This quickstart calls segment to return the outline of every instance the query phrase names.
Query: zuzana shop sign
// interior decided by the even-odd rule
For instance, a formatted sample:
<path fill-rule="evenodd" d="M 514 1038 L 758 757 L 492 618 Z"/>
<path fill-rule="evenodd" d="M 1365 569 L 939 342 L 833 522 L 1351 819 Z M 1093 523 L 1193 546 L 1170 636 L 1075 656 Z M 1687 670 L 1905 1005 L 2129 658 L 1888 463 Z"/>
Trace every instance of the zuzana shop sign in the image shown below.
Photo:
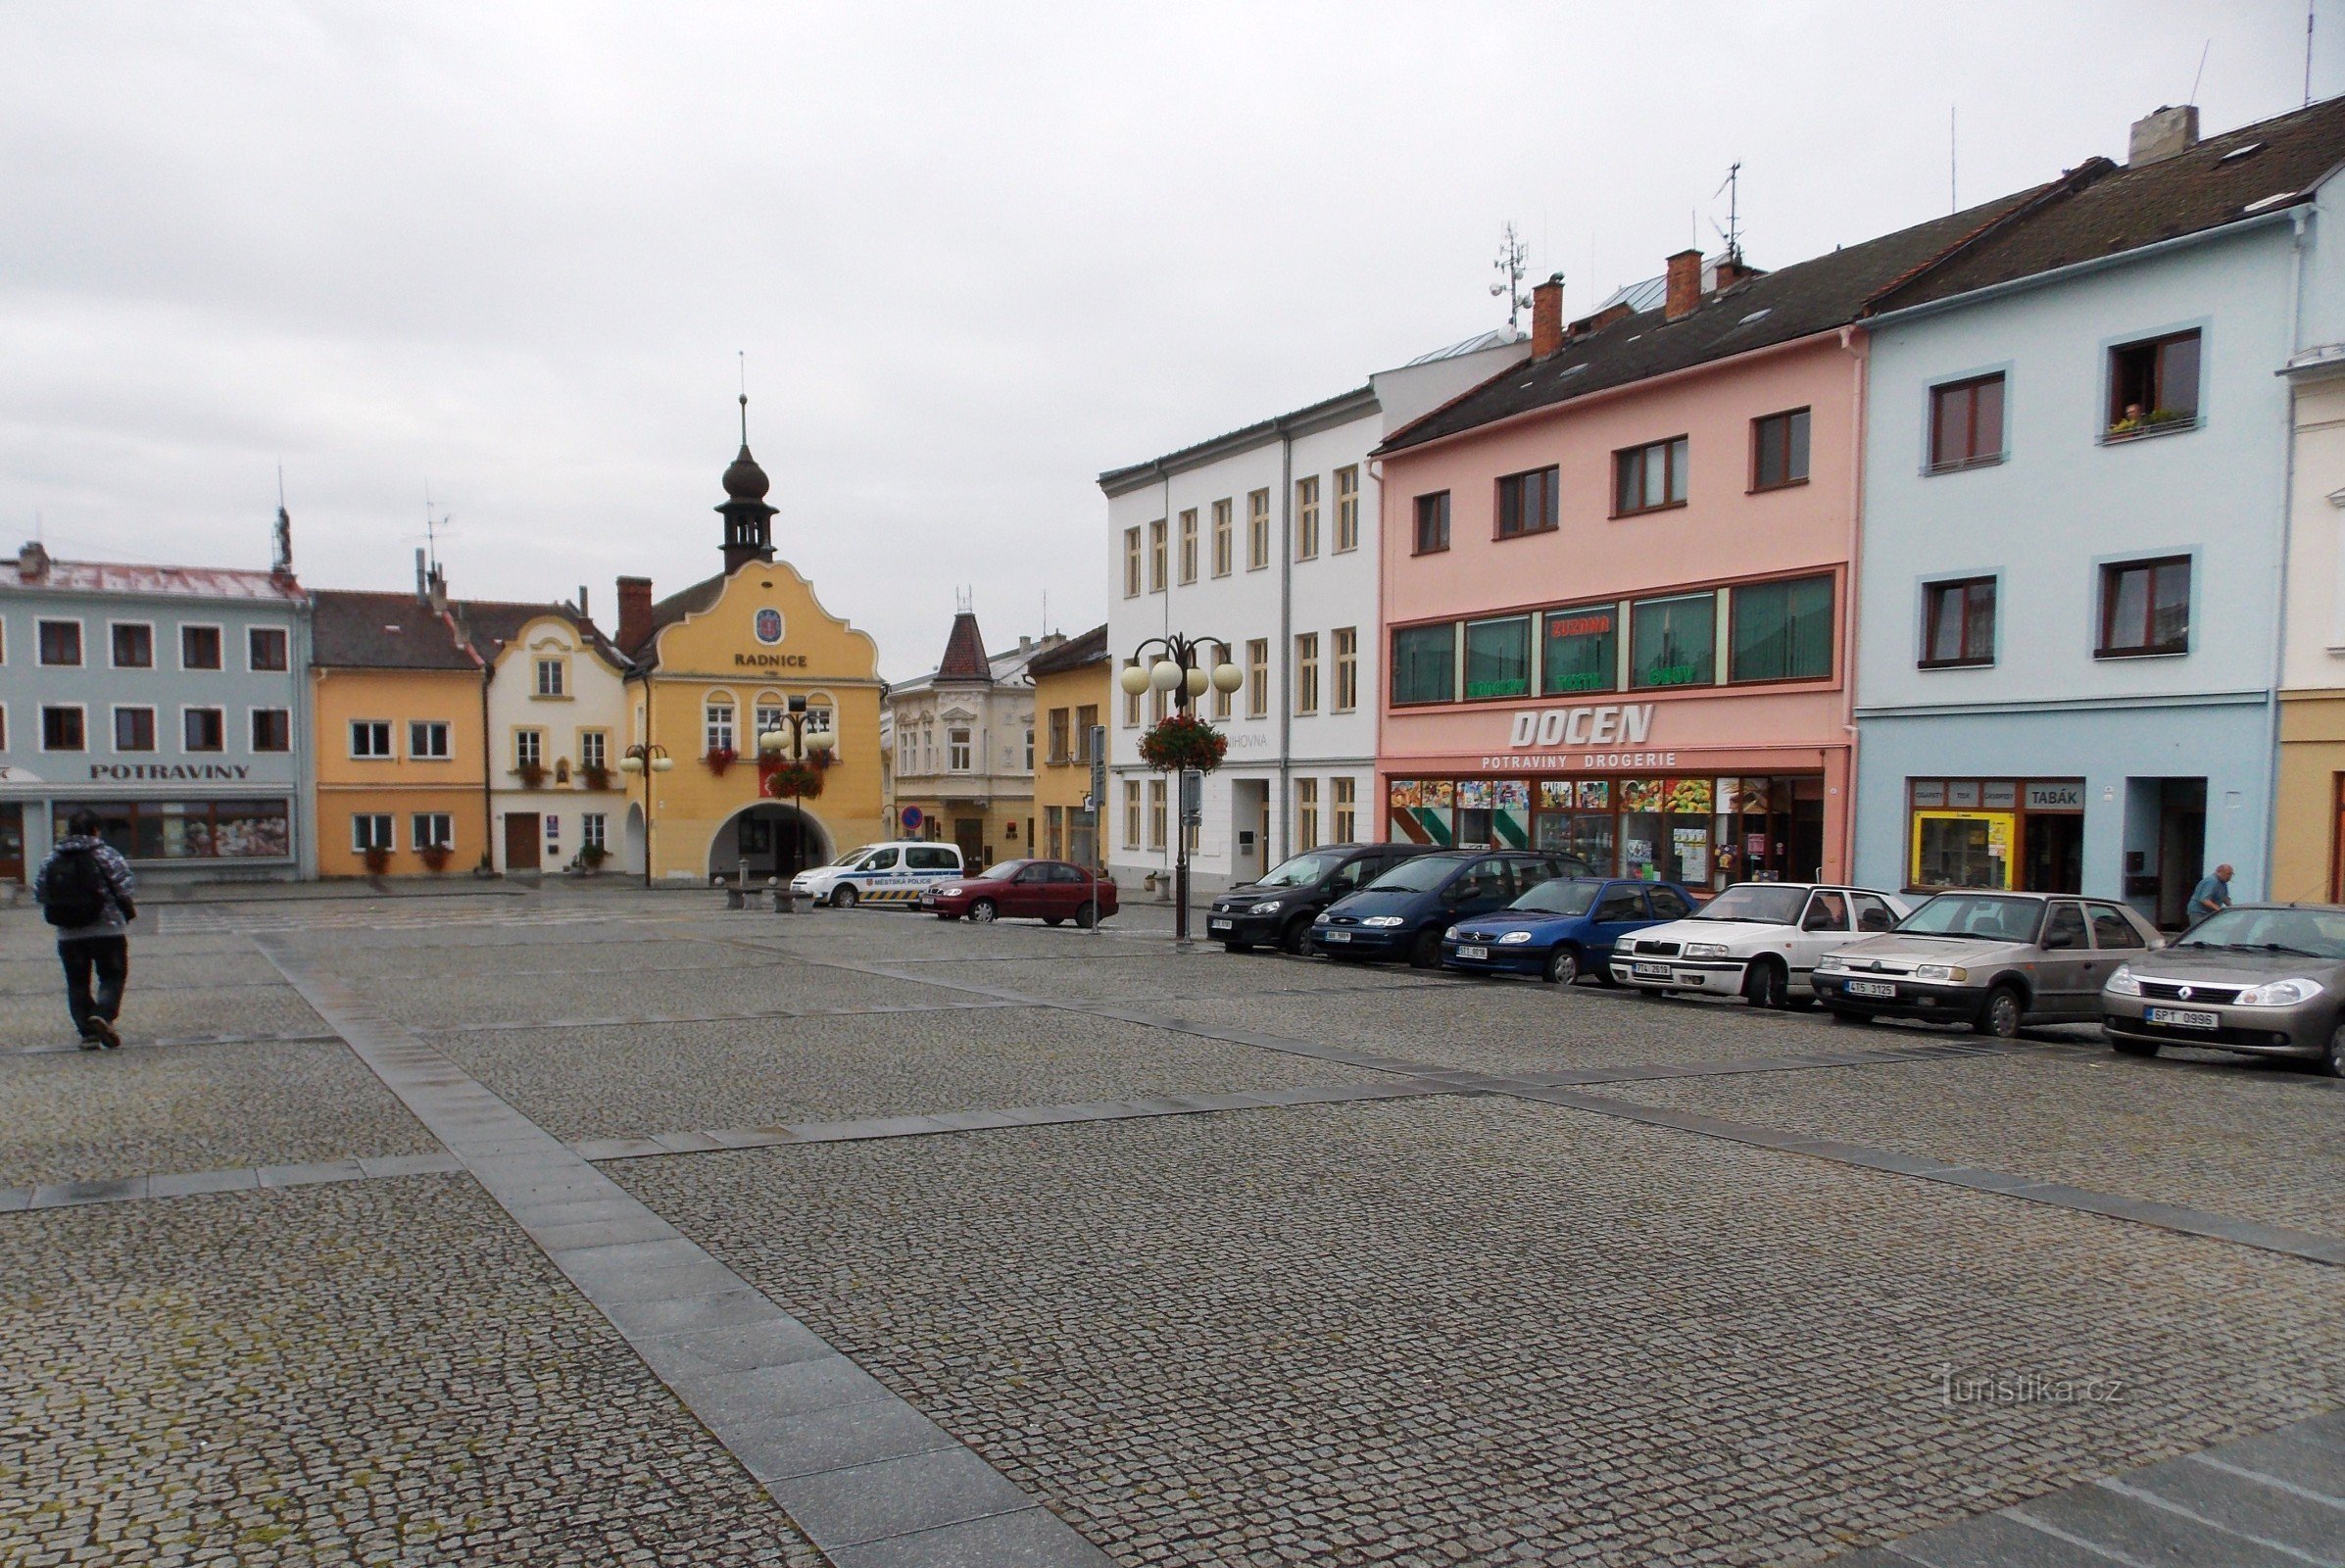
<path fill-rule="evenodd" d="M 1649 741 L 1655 704 L 1611 704 L 1581 707 L 1519 710 L 1512 715 L 1507 754 L 1483 759 L 1484 766 L 1505 766 L 1570 763 L 1584 768 L 1674 766 L 1675 752 L 1602 750 L 1607 748 L 1643 746 Z M 1564 748 L 1588 748 L 1576 760 L 1561 754 Z"/>

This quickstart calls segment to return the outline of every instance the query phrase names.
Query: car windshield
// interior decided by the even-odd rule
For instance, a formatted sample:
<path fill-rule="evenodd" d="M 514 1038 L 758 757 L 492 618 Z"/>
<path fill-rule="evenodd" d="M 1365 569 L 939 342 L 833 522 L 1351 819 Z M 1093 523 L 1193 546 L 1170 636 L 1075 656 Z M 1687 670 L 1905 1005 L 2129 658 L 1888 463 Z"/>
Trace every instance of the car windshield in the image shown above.
<path fill-rule="evenodd" d="M 849 851 L 830 863 L 834 867 L 850 867 L 856 864 L 876 847 L 862 846 Z"/>
<path fill-rule="evenodd" d="M 1260 887 L 1296 887 L 1314 884 L 1333 871 L 1344 861 L 1342 854 L 1306 853 L 1290 858 L 1261 877 L 1256 885 Z"/>
<path fill-rule="evenodd" d="M 2345 961 L 2345 911 L 2303 908 L 2251 908 L 2226 909 L 2208 918 L 2174 943 L 2175 948 L 2266 952 Z"/>
<path fill-rule="evenodd" d="M 986 880 L 1001 880 L 1013 877 L 1030 864 L 1037 863 L 1024 859 L 1013 859 L 996 863 L 986 868 L 983 875 Z"/>
<path fill-rule="evenodd" d="M 1787 925 L 1796 922 L 1807 894 L 1807 888 L 1764 883 L 1743 883 L 1727 888 L 1692 917 L 1698 919 L 1730 920 Z"/>
<path fill-rule="evenodd" d="M 1575 916 L 1585 914 L 1592 906 L 1603 884 L 1595 881 L 1564 879 L 1555 879 L 1540 884 L 1518 898 L 1509 907 L 1518 910 Z"/>
<path fill-rule="evenodd" d="M 1897 934 L 1967 938 L 2019 943 L 2032 942 L 2045 905 L 2038 901 L 1991 895 L 1944 894 L 1931 899 L 1895 927 Z"/>
<path fill-rule="evenodd" d="M 1367 891 L 1399 891 L 1426 892 L 1438 890 L 1459 868 L 1460 860 L 1439 856 L 1427 856 L 1407 860 L 1388 871 L 1369 885 Z"/>

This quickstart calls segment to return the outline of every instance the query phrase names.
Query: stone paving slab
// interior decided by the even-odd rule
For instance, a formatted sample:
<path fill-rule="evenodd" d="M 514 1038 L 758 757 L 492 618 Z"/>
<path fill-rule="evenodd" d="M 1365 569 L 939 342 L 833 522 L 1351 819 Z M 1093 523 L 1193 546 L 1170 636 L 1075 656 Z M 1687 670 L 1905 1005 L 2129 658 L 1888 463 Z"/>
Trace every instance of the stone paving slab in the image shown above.
<path fill-rule="evenodd" d="M 903 982 L 832 970 L 809 971 L 799 965 L 746 965 L 719 984 L 698 971 L 669 976 L 655 971 L 602 972 L 589 952 L 579 954 L 581 971 L 572 978 L 529 988 L 511 987 L 492 967 L 430 982 L 369 981 L 356 989 L 370 1002 L 411 1027 L 421 1029 L 478 1023 L 698 1015 L 712 1005 L 748 1012 L 846 1006 L 868 1007 L 910 999 Z"/>
<path fill-rule="evenodd" d="M 823 1557 L 465 1176 L 419 1176 L 400 1180 L 14 1215 L 0 1229 L 0 1400 L 11 1413 L 0 1472 L 0 1561 L 312 1563 L 329 1562 L 750 1564 L 814 1568 Z"/>
<path fill-rule="evenodd" d="M 1315 1563 L 1473 1560 L 1735 1563 L 1811 1561 L 2298 1417 L 2336 1401 L 2345 1332 L 2326 1270 L 2213 1242 L 1506 1100 L 1442 1098 L 1239 1116 L 1173 1117 L 648 1160 L 612 1168 L 618 1179 L 1003 1472 L 1126 1560 L 1222 1564 L 1286 1551 Z M 2028 1371 L 2125 1377 L 2125 1397 L 2109 1403 L 1950 1404 L 1943 1376 Z"/>
<path fill-rule="evenodd" d="M 170 1171 L 195 1171 L 352 1157 L 431 1152 L 438 1148 L 421 1126 L 337 1043 L 220 1045 L 186 1051 L 122 1051 L 0 1057 L 0 1187 Z"/>
<path fill-rule="evenodd" d="M 2107 1054 L 2063 1059 L 2011 1055 L 1863 1068 L 1861 1084 L 1838 1072 L 1628 1084 L 1604 1092 L 1637 1103 L 1702 1112 L 1808 1136 L 1870 1145 L 1950 1164 L 1986 1166 L 2022 1177 L 2345 1238 L 2345 1097 L 2306 1091 L 2307 1077 L 2205 1069 L 2176 1076 Z M 1875 1032 L 1837 1030 L 1838 1040 Z"/>
<path fill-rule="evenodd" d="M 298 996 L 288 987 L 162 987 L 148 984 L 136 954 L 119 1026 L 129 1041 L 219 1032 L 222 1019 L 235 1019 L 238 1033 L 315 1035 L 323 1027 Z M 61 973 L 56 986 L 35 996 L 13 1000 L 0 1009 L 0 1054 L 13 1054 L 24 1048 L 74 1044 L 77 1037 L 68 1012 Z"/>
<path fill-rule="evenodd" d="M 1045 1008 L 764 1020 L 644 1028 L 533 1031 L 521 1036 L 426 1031 L 428 1042 L 562 1140 L 645 1136 L 661 1129 L 733 1128 L 1099 1099 L 1126 1099 L 1204 1088 L 1229 1091 L 1383 1080 L 1383 1075 L 1288 1058 L 1242 1047 Z"/>

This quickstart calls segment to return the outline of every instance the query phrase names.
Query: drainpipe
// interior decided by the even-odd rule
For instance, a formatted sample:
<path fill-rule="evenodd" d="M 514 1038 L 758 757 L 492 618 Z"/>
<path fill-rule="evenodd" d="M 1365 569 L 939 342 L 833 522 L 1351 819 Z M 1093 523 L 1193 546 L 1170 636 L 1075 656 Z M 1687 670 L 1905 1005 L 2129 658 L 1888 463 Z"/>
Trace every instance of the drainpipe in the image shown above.
<path fill-rule="evenodd" d="M 493 668 L 484 661 L 478 661 L 481 664 L 479 703 L 483 748 L 482 800 L 484 830 L 484 855 L 494 867 L 496 851 L 493 805 L 493 759 L 488 683 L 493 676 Z"/>
<path fill-rule="evenodd" d="M 2292 378 L 2287 385 L 2287 431 L 2283 465 L 2283 478 L 2272 686 L 2268 694 L 2268 765 L 2266 832 L 2263 836 L 2263 898 L 2274 896 L 2282 751 L 2280 691 L 2285 683 L 2289 566 L 2293 535 L 2294 471 L 2297 388 Z M 2283 365 L 2293 358 L 2303 339 L 2301 317 L 2310 209 L 2299 206 L 2292 215 L 2290 293 Z"/>
<path fill-rule="evenodd" d="M 1843 635 L 1843 725 L 1849 740 L 1841 839 L 1843 881 L 1856 882 L 1857 814 L 1860 803 L 1858 784 L 1861 733 L 1853 715 L 1858 680 L 1860 583 L 1862 563 L 1864 456 L 1867 434 L 1868 353 L 1858 351 L 1855 326 L 1840 328 L 1840 345 L 1852 358 L 1852 439 L 1847 584 L 1842 596 Z"/>
<path fill-rule="evenodd" d="M 1279 748 L 1276 772 L 1279 802 L 1275 817 L 1278 826 L 1280 854 L 1274 860 L 1267 842 L 1260 847 L 1264 870 L 1292 854 L 1292 718 L 1293 644 L 1292 566 L 1294 562 L 1293 514 L 1294 495 L 1292 430 L 1281 422 L 1282 461 L 1280 600 L 1279 640 L 1276 651 L 1280 675 L 1278 686 L 1279 713 L 1278 720 Z"/>

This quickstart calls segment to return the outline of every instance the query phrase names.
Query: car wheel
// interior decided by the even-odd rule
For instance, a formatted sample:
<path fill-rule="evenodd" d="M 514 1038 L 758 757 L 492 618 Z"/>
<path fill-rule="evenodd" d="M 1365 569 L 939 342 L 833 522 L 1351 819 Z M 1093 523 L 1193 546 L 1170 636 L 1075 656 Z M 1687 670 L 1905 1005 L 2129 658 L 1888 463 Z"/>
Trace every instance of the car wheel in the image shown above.
<path fill-rule="evenodd" d="M 1560 945 L 1548 956 L 1542 976 L 1546 983 L 1570 987 L 1580 978 L 1580 955 L 1568 945 Z"/>
<path fill-rule="evenodd" d="M 1078 908 L 1074 917 L 1077 927 L 1083 929 L 1092 929 L 1098 922 L 1098 912 L 1096 904 L 1088 902 Z"/>
<path fill-rule="evenodd" d="M 1871 1024 L 1874 1015 L 1868 1012 L 1831 1009 L 1828 1016 L 1834 1025 L 1852 1025 Z"/>
<path fill-rule="evenodd" d="M 2012 1039 L 2018 1036 L 2024 1017 L 2024 1005 L 2016 989 L 2008 985 L 1997 985 L 1990 993 L 1982 1009 L 1973 1024 L 1974 1031 L 2002 1039 Z"/>
<path fill-rule="evenodd" d="M 2157 1042 L 2136 1040 L 2116 1036 L 2108 1036 L 2109 1042 L 2113 1050 L 2123 1055 L 2139 1058 L 2156 1057 L 2161 1047 Z"/>
<path fill-rule="evenodd" d="M 2333 1033 L 2325 1051 L 2315 1062 L 2315 1069 L 2326 1077 L 2345 1077 L 2345 1023 L 2341 1023 Z"/>
<path fill-rule="evenodd" d="M 1283 951 L 1291 956 L 1309 956 L 1313 951 L 1311 932 L 1312 922 L 1310 916 L 1304 915 L 1293 920 L 1282 933 L 1279 945 Z"/>
<path fill-rule="evenodd" d="M 998 918 L 998 907 L 994 901 L 980 898 L 971 905 L 968 911 L 968 917 L 971 921 L 979 923 L 991 923 Z"/>
<path fill-rule="evenodd" d="M 1408 961 L 1414 967 L 1425 969 L 1439 968 L 1441 961 L 1441 935 L 1437 929 L 1429 928 L 1418 933 L 1408 949 Z"/>
<path fill-rule="evenodd" d="M 1786 968 L 1779 959 L 1763 957 L 1752 962 L 1743 986 L 1743 995 L 1752 1005 L 1772 1009 L 1782 1009 L 1788 1005 L 1788 981 Z"/>
<path fill-rule="evenodd" d="M 853 885 L 843 884 L 834 891 L 829 901 L 834 908 L 853 908 L 858 901 L 860 895 Z"/>

